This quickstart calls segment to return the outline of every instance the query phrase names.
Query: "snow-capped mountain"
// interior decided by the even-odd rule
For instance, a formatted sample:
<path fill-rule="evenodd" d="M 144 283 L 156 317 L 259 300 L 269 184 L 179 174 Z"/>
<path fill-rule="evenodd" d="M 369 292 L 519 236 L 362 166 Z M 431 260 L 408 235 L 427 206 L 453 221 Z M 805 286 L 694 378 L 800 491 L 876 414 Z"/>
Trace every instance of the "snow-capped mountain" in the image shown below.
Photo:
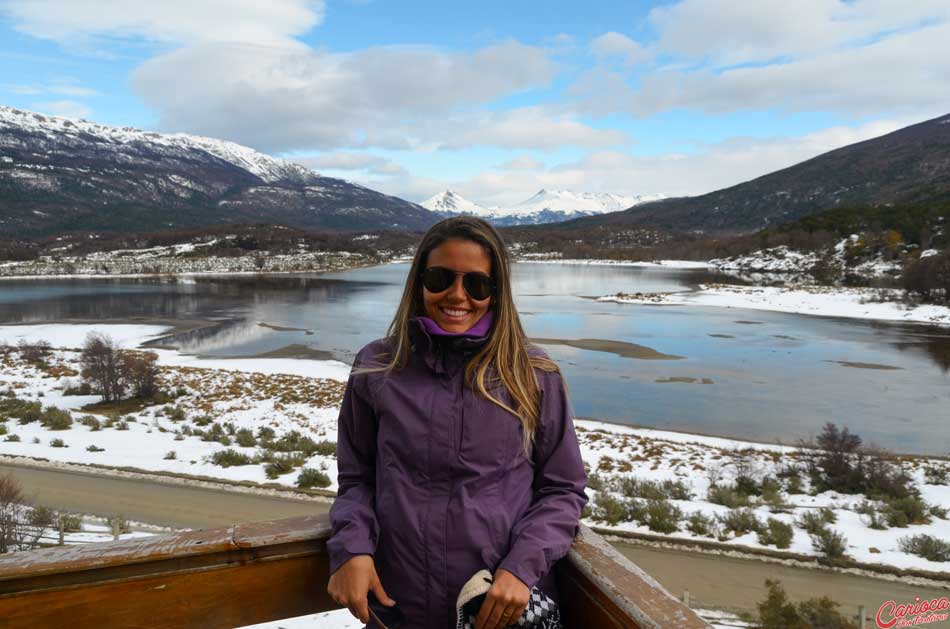
<path fill-rule="evenodd" d="M 126 127 L 113 127 L 86 121 L 51 116 L 0 106 L 0 235 L 39 235 L 63 231 L 89 230 L 136 231 L 226 223 L 274 223 L 309 229 L 333 228 L 342 229 L 423 229 L 439 218 L 419 206 L 340 179 L 323 177 L 303 166 L 264 154 L 236 143 L 182 133 L 163 134 Z"/>
<path fill-rule="evenodd" d="M 452 190 L 448 190 L 435 195 L 420 203 L 421 206 L 443 216 L 470 215 L 491 220 L 493 216 L 492 209 L 484 207 L 463 197 Z"/>
<path fill-rule="evenodd" d="M 638 204 L 664 198 L 662 194 L 629 196 L 607 193 L 575 192 L 568 190 L 550 190 L 542 189 L 527 200 L 507 208 L 482 206 L 464 198 L 451 190 L 447 190 L 424 201 L 420 205 L 442 216 L 471 215 L 480 217 L 500 226 L 549 223 L 563 221 L 581 217 L 624 210 Z"/>

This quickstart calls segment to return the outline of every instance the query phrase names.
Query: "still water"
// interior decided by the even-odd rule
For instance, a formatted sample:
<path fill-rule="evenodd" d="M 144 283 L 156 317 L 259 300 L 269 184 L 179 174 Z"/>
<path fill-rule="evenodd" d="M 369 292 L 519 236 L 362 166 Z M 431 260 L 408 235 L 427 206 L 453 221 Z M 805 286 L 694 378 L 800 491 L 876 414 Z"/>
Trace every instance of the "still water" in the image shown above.
<path fill-rule="evenodd" d="M 514 279 L 518 307 L 530 337 L 573 342 L 544 345 L 566 374 L 576 415 L 638 425 L 763 440 L 793 441 L 816 433 L 828 420 L 848 426 L 868 441 L 900 452 L 950 453 L 950 330 L 932 327 L 719 308 L 601 303 L 588 298 L 618 292 L 685 290 L 711 277 L 697 271 L 588 265 L 515 264 Z M 398 301 L 409 264 L 396 264 L 328 274 L 277 276 L 222 276 L 4 281 L 0 286 L 0 323 L 66 320 L 215 320 L 218 325 L 173 337 L 169 342 L 186 352 L 217 356 L 249 356 L 294 346 L 298 352 L 310 348 L 348 362 L 363 344 L 383 335 Z M 670 357 L 663 359 L 640 359 L 647 349 Z M 619 342 L 585 344 L 580 339 Z"/>

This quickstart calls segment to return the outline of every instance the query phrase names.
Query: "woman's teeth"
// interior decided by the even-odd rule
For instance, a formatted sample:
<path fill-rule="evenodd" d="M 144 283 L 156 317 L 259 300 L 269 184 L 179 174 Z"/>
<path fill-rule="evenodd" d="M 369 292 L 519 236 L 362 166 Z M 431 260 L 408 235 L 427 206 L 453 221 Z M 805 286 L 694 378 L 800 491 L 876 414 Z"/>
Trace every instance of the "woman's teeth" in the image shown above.
<path fill-rule="evenodd" d="M 440 310 L 446 314 L 453 317 L 460 317 L 466 315 L 470 311 L 459 309 L 455 309 L 440 307 Z"/>

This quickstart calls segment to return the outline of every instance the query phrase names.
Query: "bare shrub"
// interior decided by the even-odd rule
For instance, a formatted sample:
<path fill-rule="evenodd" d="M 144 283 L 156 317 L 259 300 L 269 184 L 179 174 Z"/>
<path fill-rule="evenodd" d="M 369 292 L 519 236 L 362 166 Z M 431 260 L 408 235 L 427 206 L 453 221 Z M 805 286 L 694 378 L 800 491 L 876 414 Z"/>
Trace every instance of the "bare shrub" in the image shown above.
<path fill-rule="evenodd" d="M 121 366 L 122 376 L 135 397 L 144 398 L 151 398 L 159 394 L 158 378 L 159 372 L 157 364 L 157 354 L 150 352 L 121 352 Z"/>
<path fill-rule="evenodd" d="M 116 343 L 111 337 L 95 332 L 90 332 L 87 336 L 80 357 L 82 379 L 89 381 L 96 390 L 102 395 L 103 401 L 108 402 L 117 401 L 123 397 L 125 390 L 123 375 L 121 351 Z"/>

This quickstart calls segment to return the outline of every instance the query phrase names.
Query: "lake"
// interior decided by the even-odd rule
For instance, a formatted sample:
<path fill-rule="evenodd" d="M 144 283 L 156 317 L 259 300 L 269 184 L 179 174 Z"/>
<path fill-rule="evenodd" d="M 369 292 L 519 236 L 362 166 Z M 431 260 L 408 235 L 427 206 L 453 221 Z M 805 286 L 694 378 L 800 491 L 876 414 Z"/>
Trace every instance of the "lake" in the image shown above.
<path fill-rule="evenodd" d="M 589 298 L 610 293 L 683 290 L 716 278 L 703 271 L 615 266 L 523 263 L 513 265 L 516 301 L 529 336 L 540 339 L 564 372 L 577 416 L 659 428 L 789 443 L 816 433 L 828 420 L 848 427 L 869 442 L 902 452 L 946 454 L 950 451 L 950 330 L 936 327 L 707 307 L 602 303 Z M 360 347 L 384 333 L 400 296 L 408 264 L 403 263 L 326 274 L 12 280 L 0 284 L 0 322 L 119 320 L 214 321 L 216 325 L 172 337 L 169 342 L 189 353 L 219 356 L 255 355 L 285 348 L 349 361 Z"/>

